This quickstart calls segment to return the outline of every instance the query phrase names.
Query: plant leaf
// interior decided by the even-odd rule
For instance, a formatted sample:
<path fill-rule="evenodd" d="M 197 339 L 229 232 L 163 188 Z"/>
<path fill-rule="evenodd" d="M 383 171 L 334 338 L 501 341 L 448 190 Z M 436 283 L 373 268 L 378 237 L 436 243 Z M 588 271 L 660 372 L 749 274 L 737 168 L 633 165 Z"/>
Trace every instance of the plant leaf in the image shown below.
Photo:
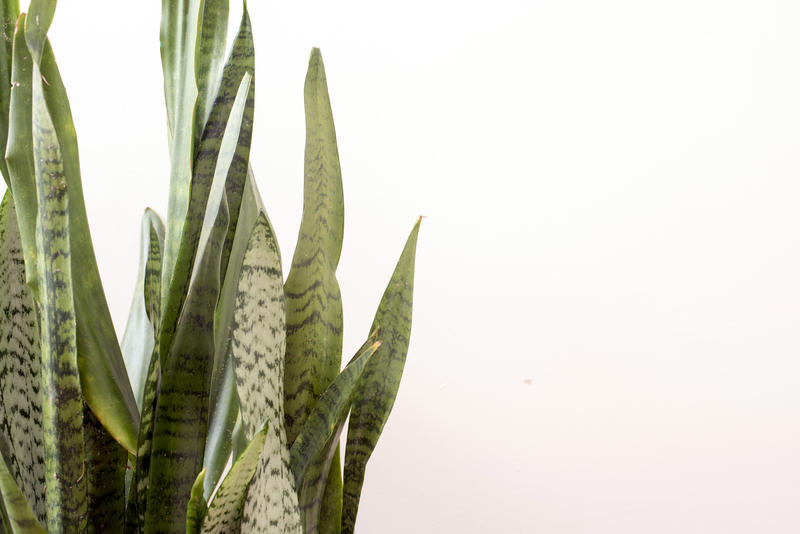
<path fill-rule="evenodd" d="M 30 66 L 30 56 L 22 30 L 25 19 L 21 15 L 14 46 L 15 61 L 13 79 L 10 137 L 7 158 L 25 256 L 27 281 L 37 299 L 39 285 L 33 266 L 37 265 L 34 234 L 38 203 L 32 178 L 35 174 L 31 125 L 36 121 L 30 112 L 38 107 L 45 111 L 53 125 L 53 138 L 57 143 L 67 187 L 72 261 L 72 283 L 82 288 L 73 295 L 77 325 L 78 363 L 81 373 L 83 394 L 95 414 L 114 437 L 128 450 L 134 450 L 138 428 L 138 413 L 103 291 L 91 242 L 81 186 L 76 137 L 66 94 L 49 44 L 45 42 L 40 65 Z M 43 93 L 38 104 L 31 100 L 31 89 Z M 15 60 L 20 59 L 19 70 Z M 21 106 L 29 109 L 14 109 Z"/>
<path fill-rule="evenodd" d="M 305 532 L 339 532 L 341 525 L 342 501 L 341 503 L 342 487 L 339 459 L 339 440 L 345 421 L 344 417 L 337 420 L 328 440 L 320 449 L 309 466 L 301 484 L 298 488 L 299 502 Z M 378 342 L 378 331 L 374 331 L 358 350 L 348 365 Z"/>
<path fill-rule="evenodd" d="M 372 326 L 372 331 L 379 329 L 383 344 L 368 364 L 353 400 L 353 405 L 348 428 L 344 473 L 342 533 L 352 534 L 354 528 L 366 466 L 394 404 L 404 366 L 409 344 L 411 324 L 415 254 L 421 217 L 412 229 L 390 281 L 384 293 Z"/>
<path fill-rule="evenodd" d="M 156 532 L 185 532 L 186 511 L 194 477 L 202 468 L 208 420 L 208 395 L 214 350 L 214 312 L 219 294 L 219 253 L 227 228 L 227 209 L 225 203 L 221 201 L 216 224 L 201 253 L 201 258 L 176 330 L 169 357 L 164 361 L 157 401 L 150 459 L 147 503 L 145 514 L 145 530 Z"/>
<path fill-rule="evenodd" d="M 121 348 L 137 405 L 141 413 L 142 403 L 150 358 L 154 349 L 157 329 L 160 321 L 160 301 L 161 263 L 164 235 L 164 224 L 154 211 L 148 208 L 142 217 L 139 271 L 125 331 L 122 339 Z"/>
<path fill-rule="evenodd" d="M 211 413 L 204 462 L 207 472 L 205 480 L 204 497 L 209 498 L 228 462 L 232 448 L 232 433 L 239 411 L 239 400 L 234 382 L 231 349 L 231 325 L 237 288 L 243 260 L 252 230 L 259 214 L 263 212 L 263 206 L 253 177 L 250 173 L 246 179 L 237 226 L 220 295 L 215 323 L 215 336 L 216 344 L 210 396 Z"/>
<path fill-rule="evenodd" d="M 194 114 L 194 131 L 193 147 L 198 145 L 216 95 L 224 59 L 229 10 L 228 0 L 201 0 L 199 8 L 197 36 L 195 47 L 195 78 L 197 85 L 197 97 Z"/>
<path fill-rule="evenodd" d="M 50 532 L 61 532 L 69 528 L 81 531 L 87 526 L 87 491 L 83 434 L 83 405 L 78 370 L 76 313 L 74 304 L 71 259 L 68 183 L 61 148 L 54 124 L 46 104 L 38 66 L 34 62 L 33 105 L 33 148 L 36 177 L 38 213 L 36 227 L 41 323 L 41 340 L 44 443 L 45 447 L 47 527 Z"/>
<path fill-rule="evenodd" d="M 186 534 L 199 534 L 203 520 L 208 512 L 208 508 L 203 493 L 204 482 L 206 473 L 206 469 L 202 469 L 198 475 L 192 487 L 189 501 L 187 509 Z"/>
<path fill-rule="evenodd" d="M 21 534 L 47 534 L 47 532 L 42 526 L 31 509 L 27 500 L 16 484 L 14 478 L 9 471 L 1 454 L 0 456 L 0 495 L 5 513 L 8 517 L 11 529 L 10 533 Z"/>
<path fill-rule="evenodd" d="M 2 48 L 0 52 L 0 154 L 5 154 L 9 122 L 9 112 L 11 93 L 11 75 L 12 67 L 14 26 L 19 15 L 19 0 L 0 0 L 0 31 L 2 31 Z M 10 180 L 5 158 L 0 158 L 0 170 L 6 183 L 10 188 Z"/>
<path fill-rule="evenodd" d="M 371 357 L 382 344 L 378 341 L 361 350 L 357 355 L 343 370 L 329 386 L 317 402 L 290 450 L 290 463 L 297 487 L 299 487 L 311 462 L 329 441 L 334 431 L 346 418 L 351 404 L 351 400 L 364 370 Z"/>
<path fill-rule="evenodd" d="M 202 523 L 201 532 L 205 534 L 225 534 L 238 531 L 244 503 L 248 488 L 259 463 L 259 459 L 268 431 L 268 425 L 265 424 L 263 428 L 255 434 L 243 452 L 236 460 L 217 491 L 208 508 L 208 512 Z"/>
<path fill-rule="evenodd" d="M 125 478 L 128 455 L 126 450 L 117 443 L 107 432 L 88 407 L 84 403 L 84 446 L 86 457 L 86 475 L 88 495 L 88 515 L 87 522 L 90 532 L 122 532 L 124 527 L 125 509 Z"/>
<path fill-rule="evenodd" d="M 0 444 L 8 468 L 40 521 L 46 521 L 43 487 L 45 482 L 42 418 L 41 366 L 39 328 L 34 301 L 25 282 L 24 265 L 20 236 L 11 191 L 7 191 L 0 206 Z"/>
<path fill-rule="evenodd" d="M 237 144 L 244 143 L 249 147 L 250 141 L 249 132 L 242 137 L 246 124 L 245 115 L 252 114 L 254 93 L 252 81 L 254 70 L 252 33 L 248 14 L 245 10 L 233 48 L 224 69 L 218 92 L 196 152 L 189 192 L 189 202 L 180 236 L 180 244 L 172 266 L 166 256 L 171 253 L 169 219 L 165 247 L 164 277 L 162 281 L 170 280 L 168 290 L 161 286 L 164 305 L 159 343 L 162 360 L 166 358 L 178 317 L 186 295 L 200 244 L 204 242 L 203 235 L 208 233 L 215 220 L 207 216 L 210 194 L 215 183 L 224 190 L 230 163 Z M 245 186 L 243 177 L 239 187 Z M 224 180 L 218 179 L 221 174 Z"/>
<path fill-rule="evenodd" d="M 342 187 L 335 132 L 322 59 L 319 50 L 314 48 L 311 55 L 305 85 L 306 137 L 304 192 L 304 206 L 297 245 L 285 287 L 287 316 L 285 413 L 288 443 L 293 443 L 315 403 L 338 373 L 341 365 L 342 337 L 342 316 L 341 297 L 335 273 L 341 251 L 344 215 Z"/>

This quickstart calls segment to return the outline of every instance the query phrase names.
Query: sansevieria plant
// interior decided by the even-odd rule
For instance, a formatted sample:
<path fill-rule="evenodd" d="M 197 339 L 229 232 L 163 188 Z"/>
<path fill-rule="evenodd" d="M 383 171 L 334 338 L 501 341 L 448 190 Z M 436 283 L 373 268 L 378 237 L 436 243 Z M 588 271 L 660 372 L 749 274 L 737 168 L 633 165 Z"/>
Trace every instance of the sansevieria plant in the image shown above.
<path fill-rule="evenodd" d="M 342 369 L 342 306 L 336 274 L 343 238 L 343 193 L 335 133 L 321 54 L 312 50 L 305 85 L 306 138 L 303 217 L 290 271 L 284 282 L 280 252 L 249 165 L 255 86 L 253 39 L 246 7 L 237 34 L 228 45 L 228 0 L 162 0 L 161 48 L 170 146 L 170 194 L 166 225 L 155 212 L 146 209 L 142 222 L 139 274 L 126 331 L 118 344 L 97 268 L 82 193 L 77 143 L 67 96 L 46 34 L 55 13 L 56 0 L 31 0 L 27 15 L 21 14 L 17 0 L 0 0 L 0 143 L 0 170 L 8 187 L 0 211 L 0 532 L 251 533 L 353 533 L 366 465 L 394 403 L 407 352 L 410 332 L 415 252 L 419 221 L 413 228 L 363 344 Z M 342 473 L 339 439 L 349 414 Z"/>

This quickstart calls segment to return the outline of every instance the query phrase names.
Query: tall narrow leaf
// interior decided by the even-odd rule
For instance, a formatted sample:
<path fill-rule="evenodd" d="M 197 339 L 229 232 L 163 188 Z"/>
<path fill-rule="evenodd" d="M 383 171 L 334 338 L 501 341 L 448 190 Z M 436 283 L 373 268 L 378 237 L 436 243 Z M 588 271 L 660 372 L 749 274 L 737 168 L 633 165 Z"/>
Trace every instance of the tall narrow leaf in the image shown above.
<path fill-rule="evenodd" d="M 421 218 L 413 227 L 390 281 L 385 291 L 374 320 L 372 330 L 378 329 L 383 343 L 367 365 L 353 400 L 353 406 L 348 427 L 345 457 L 343 499 L 342 532 L 348 534 L 353 532 L 367 463 L 393 407 L 403 370 L 408 349 L 411 327 L 415 252 Z"/>
<path fill-rule="evenodd" d="M 25 282 L 24 262 L 19 231 L 11 192 L 7 191 L 0 207 L 0 450 L 5 458 L 8 468 L 40 521 L 45 522 L 44 485 L 45 481 L 44 466 L 45 461 L 43 441 L 39 327 L 34 302 L 28 287 Z"/>
<path fill-rule="evenodd" d="M 15 23 L 19 15 L 19 0 L 0 0 L 0 31 L 2 31 L 2 41 L 0 41 L 0 155 L 5 155 L 9 122 L 9 110 L 11 94 L 11 78 L 13 50 L 12 49 Z M 5 159 L 0 156 L 0 169 L 7 186 L 10 186 L 10 179 Z"/>

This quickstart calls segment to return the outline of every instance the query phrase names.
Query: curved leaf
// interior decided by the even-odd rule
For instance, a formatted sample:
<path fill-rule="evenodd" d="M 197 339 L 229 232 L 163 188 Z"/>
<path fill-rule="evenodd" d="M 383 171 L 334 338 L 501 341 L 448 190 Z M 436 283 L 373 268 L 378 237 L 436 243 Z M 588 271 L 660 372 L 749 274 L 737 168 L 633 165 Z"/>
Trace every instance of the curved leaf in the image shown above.
<path fill-rule="evenodd" d="M 381 345 L 380 340 L 363 349 L 345 368 L 330 385 L 317 402 L 290 450 L 290 463 L 298 488 L 312 461 L 329 441 L 335 429 L 346 419 L 353 395 L 370 358 Z"/>
<path fill-rule="evenodd" d="M 192 487 L 189 501 L 187 509 L 186 534 L 199 534 L 203 520 L 208 512 L 208 508 L 203 493 L 204 482 L 206 473 L 204 468 L 198 475 Z"/>
<path fill-rule="evenodd" d="M 25 497 L 17 486 L 14 478 L 9 471 L 1 455 L 0 456 L 0 498 L 2 498 L 4 511 L 8 518 L 13 533 L 18 534 L 47 534 L 47 531 L 41 525 L 32 511 Z"/>
<path fill-rule="evenodd" d="M 208 512 L 203 521 L 201 532 L 205 534 L 225 534 L 238 531 L 238 527 L 242 514 L 242 510 L 249 485 L 259 463 L 259 458 L 268 430 L 267 424 L 260 431 L 256 433 L 245 449 L 233 464 L 231 469 L 221 484 L 208 508 Z"/>
<path fill-rule="evenodd" d="M 9 112 L 11 93 L 11 76 L 13 51 L 12 47 L 15 23 L 19 15 L 19 0 L 0 0 L 0 31 L 2 31 L 2 37 L 0 53 L 0 154 L 5 154 L 9 122 Z M 0 170 L 6 183 L 10 188 L 10 179 L 5 159 L 0 156 Z"/>
<path fill-rule="evenodd" d="M 45 482 L 45 465 L 42 422 L 41 362 L 38 320 L 33 299 L 25 282 L 24 263 L 18 226 L 11 192 L 7 191 L 0 206 L 0 448 L 10 471 L 40 521 L 46 521 L 43 486 Z"/>
<path fill-rule="evenodd" d="M 383 344 L 368 364 L 355 394 L 348 428 L 344 472 L 342 532 L 348 534 L 353 532 L 367 462 L 374 449 L 393 406 L 402 375 L 409 344 L 411 324 L 415 253 L 421 217 L 412 229 L 390 281 L 384 293 L 373 323 L 372 330 L 379 329 Z"/>
<path fill-rule="evenodd" d="M 139 411 L 141 410 L 149 362 L 154 350 L 157 329 L 160 321 L 160 289 L 161 263 L 164 235 L 164 224 L 154 211 L 148 208 L 143 215 L 141 225 L 141 239 L 139 271 L 125 331 L 122 339 L 121 348 Z"/>

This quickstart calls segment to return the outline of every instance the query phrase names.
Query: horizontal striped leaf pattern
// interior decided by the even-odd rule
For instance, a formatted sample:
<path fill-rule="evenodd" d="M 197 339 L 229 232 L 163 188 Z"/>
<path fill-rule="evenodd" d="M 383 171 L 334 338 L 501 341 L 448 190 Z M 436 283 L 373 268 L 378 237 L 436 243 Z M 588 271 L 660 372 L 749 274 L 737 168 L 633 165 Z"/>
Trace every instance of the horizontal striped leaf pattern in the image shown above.
<path fill-rule="evenodd" d="M 414 226 L 408 238 L 393 274 L 381 300 L 372 327 L 373 331 L 378 330 L 383 344 L 367 365 L 353 400 L 353 406 L 348 426 L 344 473 L 342 533 L 352 534 L 354 528 L 366 466 L 392 409 L 400 383 L 408 350 L 411 328 L 413 290 L 416 247 L 421 217 Z"/>
<path fill-rule="evenodd" d="M 355 392 L 366 366 L 377 349 L 381 346 L 381 342 L 377 341 L 362 350 L 345 368 L 328 387 L 322 396 L 318 400 L 290 450 L 290 463 L 297 487 L 301 484 L 308 468 L 312 461 L 329 441 L 335 428 L 341 424 L 347 416 L 353 394 Z"/>

